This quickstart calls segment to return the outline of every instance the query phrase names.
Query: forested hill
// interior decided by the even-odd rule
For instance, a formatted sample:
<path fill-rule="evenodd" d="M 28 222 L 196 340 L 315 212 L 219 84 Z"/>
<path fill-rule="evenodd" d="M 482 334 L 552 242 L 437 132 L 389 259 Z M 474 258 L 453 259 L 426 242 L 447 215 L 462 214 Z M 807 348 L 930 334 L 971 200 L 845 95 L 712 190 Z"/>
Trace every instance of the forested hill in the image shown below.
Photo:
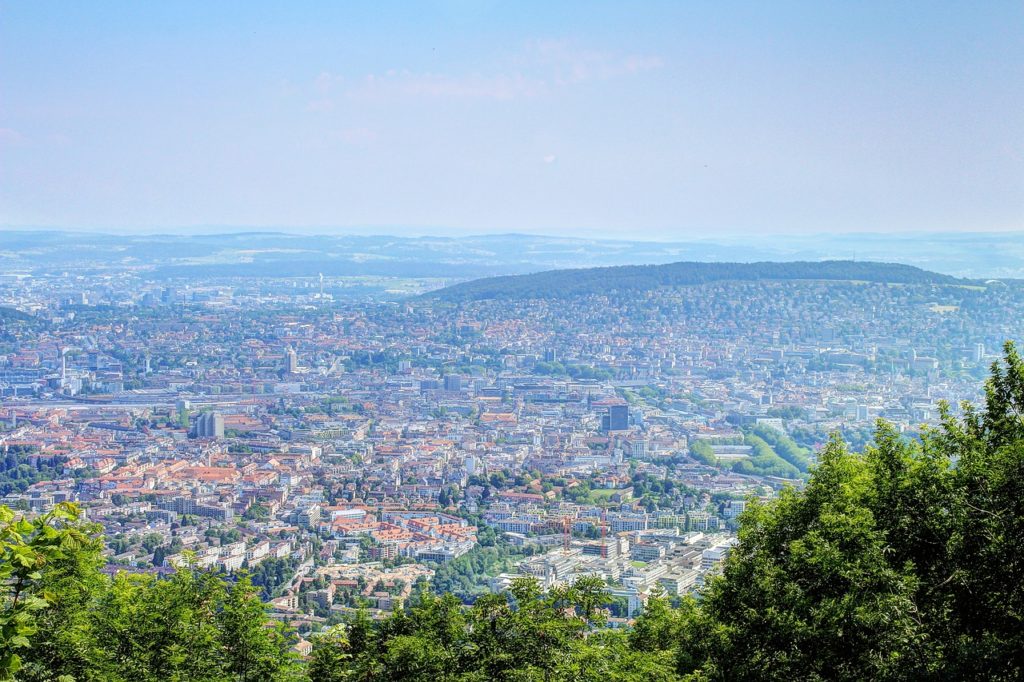
<path fill-rule="evenodd" d="M 461 283 L 429 293 L 427 297 L 453 302 L 490 299 L 562 298 L 611 292 L 644 291 L 664 286 L 692 285 L 718 281 L 793 280 L 869 281 L 906 284 L 929 283 L 956 283 L 964 280 L 902 264 L 852 261 L 724 263 L 682 262 L 660 265 L 625 266 L 556 270 L 523 275 L 493 277 Z"/>
<path fill-rule="evenodd" d="M 30 315 L 14 308 L 8 307 L 0 306 L 0 322 L 10 321 L 19 322 L 25 322 L 32 321 L 34 318 Z"/>

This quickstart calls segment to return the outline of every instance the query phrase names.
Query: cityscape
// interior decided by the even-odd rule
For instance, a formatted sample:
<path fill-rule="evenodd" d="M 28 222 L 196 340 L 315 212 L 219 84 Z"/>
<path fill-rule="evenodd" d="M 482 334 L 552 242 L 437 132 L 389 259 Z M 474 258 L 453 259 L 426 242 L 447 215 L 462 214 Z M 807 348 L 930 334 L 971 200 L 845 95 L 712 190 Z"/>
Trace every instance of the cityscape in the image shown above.
<path fill-rule="evenodd" d="M 0 682 L 1015 682 L 1024 679 L 1024 111 L 1024 2 L 792 2 L 389 0 L 334 2 L 0 2 Z"/>
<path fill-rule="evenodd" d="M 225 278 L 154 281 L 142 270 L 99 274 L 7 272 L 0 293 L 5 312 L 0 370 L 4 464 L 3 505 L 41 514 L 68 500 L 102 526 L 110 569 L 163 574 L 186 564 L 230 574 L 248 570 L 276 618 L 308 635 L 363 610 L 382 618 L 422 588 L 454 593 L 467 603 L 532 575 L 544 589 L 590 575 L 610 585 L 613 618 L 627 624 L 653 593 L 682 597 L 699 589 L 735 544 L 738 519 L 751 497 L 769 500 L 785 487 L 801 488 L 832 432 L 859 450 L 869 442 L 880 417 L 910 436 L 939 423 L 939 402 L 978 401 L 982 381 L 1005 339 L 1023 336 L 1024 291 L 1017 282 L 955 280 L 914 270 L 922 281 L 905 283 L 830 280 L 730 281 L 638 291 L 603 290 L 574 297 L 458 300 L 459 287 L 438 288 L 435 279 L 395 279 L 410 292 L 386 301 L 345 299 L 349 277 Z"/>

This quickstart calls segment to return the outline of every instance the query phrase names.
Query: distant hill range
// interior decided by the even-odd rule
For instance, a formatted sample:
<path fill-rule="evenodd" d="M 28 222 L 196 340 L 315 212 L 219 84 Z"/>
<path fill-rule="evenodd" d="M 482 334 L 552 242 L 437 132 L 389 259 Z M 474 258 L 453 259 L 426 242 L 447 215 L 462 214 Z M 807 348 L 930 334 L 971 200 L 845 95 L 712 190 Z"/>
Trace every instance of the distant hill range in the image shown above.
<path fill-rule="evenodd" d="M 564 298 L 612 292 L 639 292 L 667 286 L 695 285 L 719 281 L 797 280 L 859 281 L 907 284 L 955 284 L 969 281 L 903 264 L 833 260 L 818 261 L 734 263 L 681 262 L 659 265 L 620 266 L 545 271 L 531 274 L 493 277 L 463 282 L 428 293 L 424 297 L 453 302 L 494 299 Z"/>
<path fill-rule="evenodd" d="M 627 266 L 639 263 L 657 265 L 687 261 L 707 263 L 812 262 L 847 259 L 859 262 L 896 262 L 963 278 L 1024 278 L 1024 232 L 986 233 L 927 233 L 782 235 L 766 234 L 740 236 L 721 235 L 665 242 L 518 234 L 498 234 L 450 237 L 342 234 L 338 230 L 310 235 L 267 231 L 216 232 L 214 227 L 191 234 L 111 234 L 49 230 L 6 229 L 0 224 L 0 273 L 55 277 L 126 272 L 153 280 L 307 277 L 386 277 L 444 279 L 449 283 L 483 277 L 526 274 L 558 269 Z"/>
<path fill-rule="evenodd" d="M 31 322 L 36 320 L 33 316 L 13 308 L 9 307 L 0 306 L 0 322 Z"/>

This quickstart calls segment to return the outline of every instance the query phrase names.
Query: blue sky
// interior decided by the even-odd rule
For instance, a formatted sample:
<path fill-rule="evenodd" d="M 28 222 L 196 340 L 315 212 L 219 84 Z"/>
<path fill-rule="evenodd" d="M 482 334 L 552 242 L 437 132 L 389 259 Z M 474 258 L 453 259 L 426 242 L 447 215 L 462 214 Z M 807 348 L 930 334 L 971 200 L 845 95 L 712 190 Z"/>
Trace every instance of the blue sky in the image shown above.
<path fill-rule="evenodd" d="M 424 2 L 401 3 L 0 2 L 0 224 L 143 231 L 262 226 L 308 231 L 440 234 L 519 232 L 668 239 L 735 234 L 1024 229 L 1024 2 L 867 2 Z"/>

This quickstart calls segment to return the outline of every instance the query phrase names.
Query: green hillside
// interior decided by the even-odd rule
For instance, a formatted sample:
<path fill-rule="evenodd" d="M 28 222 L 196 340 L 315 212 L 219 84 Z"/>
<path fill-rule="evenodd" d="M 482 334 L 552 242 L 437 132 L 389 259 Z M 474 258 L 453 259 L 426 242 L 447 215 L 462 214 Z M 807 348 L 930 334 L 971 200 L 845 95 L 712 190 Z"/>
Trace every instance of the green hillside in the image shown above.
<path fill-rule="evenodd" d="M 29 322 L 34 320 L 34 317 L 26 313 L 11 307 L 0 306 L 0 322 L 12 321 L 15 322 Z"/>
<path fill-rule="evenodd" d="M 661 265 L 645 265 L 556 270 L 524 275 L 493 277 L 456 284 L 424 295 L 431 298 L 453 302 L 490 299 L 564 298 L 587 295 L 645 291 L 660 287 L 702 284 L 719 281 L 794 280 L 860 281 L 905 284 L 949 284 L 962 282 L 956 278 L 901 264 L 849 261 L 825 261 L 815 262 L 799 261 L 794 262 L 726 263 L 684 262 Z"/>

